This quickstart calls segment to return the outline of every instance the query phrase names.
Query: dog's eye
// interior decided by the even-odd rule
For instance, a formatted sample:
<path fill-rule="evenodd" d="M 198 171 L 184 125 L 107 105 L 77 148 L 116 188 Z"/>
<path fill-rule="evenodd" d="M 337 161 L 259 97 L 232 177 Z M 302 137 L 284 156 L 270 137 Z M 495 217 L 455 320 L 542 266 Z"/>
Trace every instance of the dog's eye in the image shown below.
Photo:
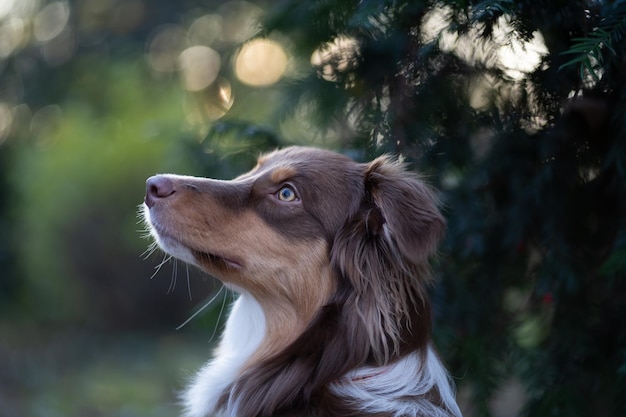
<path fill-rule="evenodd" d="M 296 193 L 295 193 L 294 189 L 290 186 L 284 186 L 278 191 L 277 195 L 279 200 L 286 202 L 291 202 L 297 199 Z"/>

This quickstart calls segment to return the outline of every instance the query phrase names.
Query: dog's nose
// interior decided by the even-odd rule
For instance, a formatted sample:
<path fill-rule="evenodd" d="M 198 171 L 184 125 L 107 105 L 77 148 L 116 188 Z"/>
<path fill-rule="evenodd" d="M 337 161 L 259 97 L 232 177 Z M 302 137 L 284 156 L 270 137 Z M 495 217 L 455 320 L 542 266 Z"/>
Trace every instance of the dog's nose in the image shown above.
<path fill-rule="evenodd" d="M 146 193 L 144 201 L 146 205 L 150 208 L 154 205 L 157 200 L 166 198 L 170 196 L 176 192 L 175 187 L 173 182 L 170 178 L 160 175 L 149 177 L 146 183 Z"/>

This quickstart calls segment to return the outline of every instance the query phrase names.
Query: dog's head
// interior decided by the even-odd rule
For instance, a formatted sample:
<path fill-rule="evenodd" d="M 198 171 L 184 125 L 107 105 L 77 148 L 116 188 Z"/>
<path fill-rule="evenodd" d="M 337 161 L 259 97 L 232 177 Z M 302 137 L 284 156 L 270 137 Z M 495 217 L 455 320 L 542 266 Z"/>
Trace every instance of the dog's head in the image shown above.
<path fill-rule="evenodd" d="M 339 368 L 343 369 L 353 361 L 384 363 L 408 350 L 415 350 L 426 343 L 430 330 L 430 317 L 425 292 L 429 282 L 428 259 L 435 251 L 444 229 L 444 222 L 431 189 L 397 162 L 385 156 L 366 164 L 357 163 L 337 153 L 312 148 L 292 147 L 262 156 L 251 171 L 231 181 L 167 175 L 153 177 L 148 180 L 145 201 L 145 214 L 155 239 L 164 250 L 212 274 L 234 289 L 246 291 L 260 303 L 266 316 L 268 340 L 259 360 L 274 357 L 298 346 L 298 340 L 305 338 L 301 345 L 322 343 L 331 350 L 344 343 L 357 349 L 348 358 L 328 352 L 328 362 L 343 362 Z M 332 329 L 341 336 L 332 341 L 320 336 L 319 328 Z M 320 379 L 333 378 L 332 372 L 319 371 Z"/>
<path fill-rule="evenodd" d="M 260 158 L 256 167 L 249 172 L 231 181 L 168 175 L 155 176 L 148 180 L 145 201 L 145 213 L 156 241 L 166 252 L 195 265 L 215 276 L 232 288 L 247 291 L 255 297 L 272 316 L 272 310 L 307 322 L 330 296 L 336 286 L 329 260 L 329 252 L 335 236 L 348 214 L 358 211 L 359 197 L 354 195 L 362 192 L 362 173 L 360 167 L 349 159 L 338 154 L 314 149 L 290 148 Z M 293 330 L 283 323 L 279 323 L 286 331 Z"/>

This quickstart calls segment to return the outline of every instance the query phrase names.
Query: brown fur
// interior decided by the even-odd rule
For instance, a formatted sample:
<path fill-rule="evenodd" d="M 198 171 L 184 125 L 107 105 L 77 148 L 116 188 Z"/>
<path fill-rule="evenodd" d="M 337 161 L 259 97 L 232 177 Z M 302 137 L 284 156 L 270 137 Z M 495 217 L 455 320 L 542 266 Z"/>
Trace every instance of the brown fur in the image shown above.
<path fill-rule="evenodd" d="M 349 371 L 363 365 L 385 365 L 411 352 L 424 352 L 429 340 L 431 327 L 430 308 L 426 295 L 431 280 L 428 261 L 444 232 L 444 220 L 437 208 L 437 200 L 429 187 L 389 157 L 381 157 L 368 164 L 360 164 L 338 154 L 314 149 L 293 147 L 262 157 L 254 169 L 232 181 L 220 181 L 187 177 L 169 177 L 177 194 L 175 198 L 157 195 L 159 190 L 148 190 L 146 203 L 165 226 L 159 232 L 193 251 L 197 264 L 226 283 L 245 289 L 259 301 L 266 316 L 267 336 L 231 387 L 221 397 L 220 406 L 227 406 L 229 400 L 236 399 L 241 416 L 357 416 L 358 411 L 330 395 L 325 387 Z M 275 194 L 287 183 L 298 193 L 298 201 L 292 204 L 278 201 Z"/>

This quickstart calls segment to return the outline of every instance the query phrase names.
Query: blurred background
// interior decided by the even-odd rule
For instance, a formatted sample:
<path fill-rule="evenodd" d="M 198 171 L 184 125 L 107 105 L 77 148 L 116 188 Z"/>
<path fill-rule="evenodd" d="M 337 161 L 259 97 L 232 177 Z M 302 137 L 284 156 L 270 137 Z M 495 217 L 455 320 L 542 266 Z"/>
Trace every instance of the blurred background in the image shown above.
<path fill-rule="evenodd" d="M 361 161 L 388 152 L 399 155 L 440 191 L 449 229 L 435 268 L 439 279 L 433 291 L 436 343 L 455 380 L 466 416 L 626 416 L 626 1 L 316 0 L 312 1 L 0 0 L 0 416 L 177 416 L 177 395 L 187 379 L 206 359 L 219 334 L 220 317 L 232 298 L 210 277 L 146 249 L 151 243 L 137 214 L 148 176 L 164 171 L 229 179 L 251 168 L 258 153 L 293 143 L 335 149 Z M 199 309 L 203 312 L 181 327 Z"/>

